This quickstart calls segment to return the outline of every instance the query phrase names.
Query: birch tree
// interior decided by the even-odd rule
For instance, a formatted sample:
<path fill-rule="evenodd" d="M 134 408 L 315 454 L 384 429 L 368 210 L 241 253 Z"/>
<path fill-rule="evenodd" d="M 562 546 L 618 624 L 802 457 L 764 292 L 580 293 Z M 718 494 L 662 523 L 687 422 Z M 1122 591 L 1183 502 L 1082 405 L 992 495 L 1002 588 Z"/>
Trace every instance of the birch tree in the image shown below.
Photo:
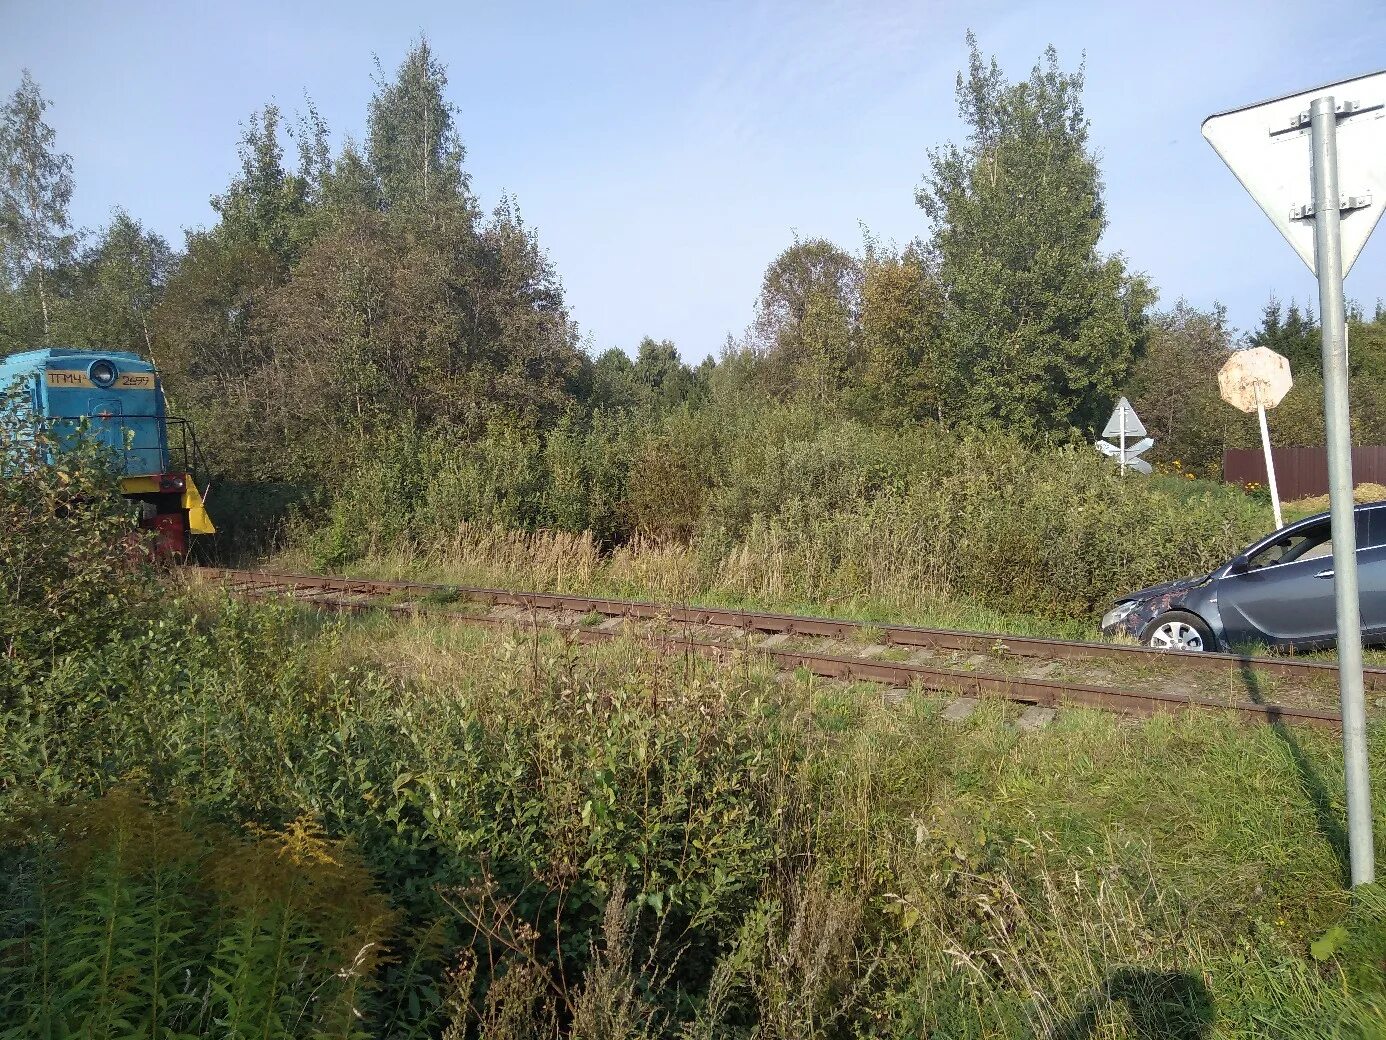
<path fill-rule="evenodd" d="M 447 70 L 435 56 L 427 40 L 422 38 L 404 59 L 391 82 L 380 73 L 377 79 L 377 90 L 370 103 L 368 117 L 367 156 L 379 186 L 382 203 L 386 209 L 408 208 L 433 209 L 461 204 L 469 213 L 473 210 L 468 177 L 464 169 L 465 149 L 455 124 L 456 107 L 446 99 Z"/>
<path fill-rule="evenodd" d="M 42 339 L 48 341 L 53 319 L 53 272 L 70 259 L 77 237 L 70 232 L 68 210 L 73 190 L 71 156 L 56 151 L 54 130 L 43 120 L 49 103 L 27 69 L 18 88 L 0 111 L 0 259 L 7 288 L 20 295 L 35 294 L 38 306 Z"/>

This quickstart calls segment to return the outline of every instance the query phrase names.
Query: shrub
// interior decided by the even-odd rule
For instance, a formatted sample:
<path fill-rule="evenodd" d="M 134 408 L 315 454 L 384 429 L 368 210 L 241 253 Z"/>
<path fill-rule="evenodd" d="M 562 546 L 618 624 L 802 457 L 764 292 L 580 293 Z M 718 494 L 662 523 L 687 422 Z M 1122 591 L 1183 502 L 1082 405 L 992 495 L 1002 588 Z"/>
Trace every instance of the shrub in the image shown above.
<path fill-rule="evenodd" d="M 528 531 L 545 528 L 592 533 L 607 541 L 623 536 L 629 449 L 623 426 L 616 420 L 599 416 L 583 427 L 565 419 L 542 440 L 532 431 L 495 421 L 476 439 L 442 429 L 427 433 L 411 430 L 370 442 L 361 452 L 329 508 L 326 526 L 308 532 L 308 545 L 318 564 L 329 567 L 407 546 L 434 546 L 449 542 L 464 528 Z"/>
<path fill-rule="evenodd" d="M 759 896 L 759 881 L 780 859 L 783 833 L 800 827 L 786 798 L 803 747 L 780 706 L 759 697 L 760 679 L 626 652 L 594 666 L 576 668 L 566 647 L 497 641 L 459 680 L 442 686 L 401 684 L 337 665 L 343 648 L 330 633 L 306 644 L 293 611 L 225 604 L 198 610 L 175 604 L 108 647 L 63 660 L 19 693 L 5 724 L 7 753 L 0 764 L 0 820 L 23 820 L 124 783 L 159 805 L 186 805 L 220 826 L 282 829 L 306 818 L 336 839 L 349 838 L 398 911 L 375 1021 L 382 1031 L 432 1028 L 445 1012 L 443 972 L 469 946 L 492 951 L 475 981 L 477 1000 L 512 966 L 543 965 L 536 982 L 565 1016 L 575 1009 L 612 890 L 621 886 L 638 928 L 632 933 L 642 969 L 679 975 L 665 1002 L 672 1011 L 684 986 L 695 990 L 723 935 Z"/>
<path fill-rule="evenodd" d="M 46 661 L 97 647 L 120 633 L 152 592 L 150 569 L 133 508 L 121 498 L 109 452 L 79 430 L 66 436 L 39 423 L 24 399 L 12 394 L 0 401 L 0 694 L 27 681 Z"/>
<path fill-rule="evenodd" d="M 991 607 L 1064 616 L 1088 614 L 1122 591 L 1209 569 L 1251 541 L 1263 522 L 1255 505 L 1233 491 L 1175 498 L 1141 480 L 1121 478 L 1097 459 L 1070 448 L 1034 454 L 1008 439 L 975 435 L 932 441 L 913 459 L 912 472 L 871 496 L 861 494 L 832 509 L 819 502 L 788 499 L 775 514 L 753 518 L 710 581 L 753 598 L 782 597 L 803 601 L 874 599 L 901 606 L 944 597 L 960 597 Z"/>
<path fill-rule="evenodd" d="M 620 416 L 598 412 L 587 425 L 566 418 L 545 437 L 544 452 L 547 484 L 540 524 L 571 533 L 590 532 L 601 543 L 609 545 L 625 537 L 628 530 L 627 502 L 632 449 L 630 424 Z"/>
<path fill-rule="evenodd" d="M 454 445 L 440 435 L 412 435 L 370 457 L 333 505 L 330 524 L 314 539 L 318 561 L 336 565 L 361 556 L 412 553 L 437 559 L 465 545 L 466 563 L 478 571 L 505 572 L 505 564 L 486 555 L 478 532 L 590 531 L 598 545 L 613 549 L 611 572 L 648 574 L 631 591 L 720 594 L 760 600 L 876 602 L 898 610 L 955 598 L 988 608 L 1065 617 L 1089 617 L 1119 592 L 1209 569 L 1256 538 L 1269 522 L 1265 510 L 1245 494 L 1210 483 L 1125 477 L 1086 447 L 1033 448 L 1003 434 L 918 429 L 900 432 L 843 420 L 829 424 L 800 406 L 721 414 L 709 409 L 636 420 L 596 416 L 589 425 L 567 420 L 540 442 L 512 431 L 495 430 L 477 442 Z M 662 565 L 681 572 L 660 575 L 650 545 L 661 546 Z M 683 573 L 691 560 L 696 573 L 690 585 Z M 502 580 L 531 580 L 525 570 Z"/>

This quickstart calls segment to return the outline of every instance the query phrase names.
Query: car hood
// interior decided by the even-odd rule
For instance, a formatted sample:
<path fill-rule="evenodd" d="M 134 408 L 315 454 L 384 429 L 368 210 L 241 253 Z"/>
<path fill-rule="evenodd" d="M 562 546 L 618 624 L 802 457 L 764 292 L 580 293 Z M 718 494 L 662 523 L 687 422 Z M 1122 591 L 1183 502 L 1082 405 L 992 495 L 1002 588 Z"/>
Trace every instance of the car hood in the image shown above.
<path fill-rule="evenodd" d="M 1190 590 L 1210 581 L 1211 575 L 1200 575 L 1180 579 L 1124 594 L 1117 599 L 1116 603 L 1139 602 L 1174 593 Z"/>

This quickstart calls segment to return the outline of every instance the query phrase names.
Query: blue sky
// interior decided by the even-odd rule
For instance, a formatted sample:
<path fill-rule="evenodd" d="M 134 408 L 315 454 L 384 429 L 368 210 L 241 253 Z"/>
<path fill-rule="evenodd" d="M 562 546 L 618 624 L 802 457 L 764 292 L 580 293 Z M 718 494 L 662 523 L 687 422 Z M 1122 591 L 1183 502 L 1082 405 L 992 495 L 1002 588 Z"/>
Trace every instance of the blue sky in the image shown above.
<path fill-rule="evenodd" d="M 1 1 L 0 90 L 10 91 L 28 66 L 53 104 L 48 117 L 75 166 L 74 223 L 95 228 L 119 204 L 172 240 L 214 218 L 207 199 L 231 178 L 240 121 L 270 98 L 292 113 L 309 92 L 336 135 L 362 135 L 375 53 L 390 73 L 421 31 L 446 63 L 475 188 L 488 207 L 503 192 L 513 194 L 559 268 L 573 312 L 593 348 L 633 348 L 643 334 L 673 339 L 687 358 L 697 361 L 746 328 L 765 265 L 794 237 L 824 236 L 856 249 L 863 224 L 879 237 L 903 242 L 928 230 L 914 199 L 932 145 L 962 136 L 952 93 L 968 27 L 1013 77 L 1023 76 L 1051 41 L 1069 68 L 1087 56 L 1087 109 L 1106 180 L 1110 226 L 1103 245 L 1152 277 L 1165 304 L 1226 302 L 1238 327 L 1253 326 L 1268 295 L 1316 299 L 1311 275 L 1198 134 L 1206 114 L 1377 69 L 1386 62 L 1386 28 L 1365 16 L 1321 44 L 1313 39 L 1324 9 L 1311 3 L 930 3 L 889 0 L 855 3 L 540 4 L 239 2 L 234 4 Z M 1369 244 L 1346 282 L 1349 295 L 1369 303 L 1386 295 L 1385 230 Z"/>

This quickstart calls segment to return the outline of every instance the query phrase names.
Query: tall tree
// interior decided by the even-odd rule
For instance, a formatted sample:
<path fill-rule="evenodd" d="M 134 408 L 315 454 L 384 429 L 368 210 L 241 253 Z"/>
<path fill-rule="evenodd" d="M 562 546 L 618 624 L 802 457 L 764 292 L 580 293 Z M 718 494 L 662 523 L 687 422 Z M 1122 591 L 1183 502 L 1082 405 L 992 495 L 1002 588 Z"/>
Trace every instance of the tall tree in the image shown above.
<path fill-rule="evenodd" d="M 839 397 L 849 371 L 855 366 L 861 280 L 861 267 L 851 255 L 826 239 L 810 239 L 793 243 L 768 266 L 763 279 L 752 334 L 761 352 L 763 380 L 774 393 L 802 393 L 822 402 Z"/>
<path fill-rule="evenodd" d="M 260 339 L 271 345 L 276 368 L 271 378 L 288 410 L 285 443 L 322 446 L 404 421 L 449 425 L 474 433 L 495 417 L 530 426 L 550 426 L 574 403 L 573 387 L 584 369 L 575 330 L 566 313 L 560 284 L 534 236 L 508 202 L 503 202 L 475 237 L 452 222 L 417 225 L 409 215 L 361 211 L 312 245 L 286 285 L 269 295 L 255 325 Z"/>
<path fill-rule="evenodd" d="M 985 61 L 971 32 L 969 68 L 957 81 L 958 110 L 970 130 L 964 145 L 949 144 L 930 152 L 930 171 L 916 198 L 932 222 L 939 275 L 945 291 L 944 330 L 958 370 L 970 373 L 970 389 L 955 405 L 962 419 L 994 421 L 1028 435 L 1090 431 L 1110 408 L 1141 349 L 1146 309 L 1153 297 L 1144 279 L 1128 273 L 1120 256 L 1103 256 L 1097 247 L 1106 223 L 1099 169 L 1088 142 L 1088 122 L 1082 104 L 1083 72 L 1064 73 L 1052 46 L 1024 81 L 1008 83 L 994 59 Z"/>
<path fill-rule="evenodd" d="M 436 58 L 426 38 L 421 38 L 399 67 L 393 80 L 387 82 L 382 70 L 377 77 L 377 90 L 370 103 L 368 117 L 367 158 L 378 182 L 384 207 L 427 209 L 436 206 L 461 205 L 466 212 L 474 209 L 469 190 L 469 178 L 463 167 L 465 149 L 455 125 L 456 108 L 446 98 L 447 77 L 445 67 Z"/>
<path fill-rule="evenodd" d="M 297 144 L 298 158 L 298 175 L 304 182 L 304 196 L 309 207 L 319 205 L 323 200 L 324 186 L 333 164 L 331 157 L 328 126 L 310 96 L 305 96 L 305 110 L 299 117 L 296 125 L 290 132 Z"/>
<path fill-rule="evenodd" d="M 48 341 L 52 320 L 52 277 L 54 270 L 70 259 L 76 240 L 69 230 L 68 208 L 73 190 L 71 157 L 55 150 L 55 132 L 43 119 L 49 104 L 28 71 L 24 70 L 20 85 L 0 112 L 0 260 L 9 289 L 21 293 L 31 289 L 37 298 L 43 340 Z"/>
<path fill-rule="evenodd" d="M 1260 327 L 1247 338 L 1251 346 L 1266 347 L 1290 359 L 1292 374 L 1303 375 L 1321 372 L 1321 333 L 1312 308 L 1301 309 L 1293 299 L 1283 317 L 1281 301 L 1272 296 L 1264 309 Z"/>
<path fill-rule="evenodd" d="M 69 278 L 70 301 L 56 327 L 66 343 L 152 354 L 151 314 L 160 300 L 174 261 L 173 252 L 164 238 L 146 229 L 122 209 L 116 209 L 109 224 L 81 256 Z"/>
<path fill-rule="evenodd" d="M 703 389 L 700 372 L 684 364 L 675 345 L 669 339 L 657 341 L 647 336 L 642 339 L 637 349 L 637 356 L 632 371 L 632 375 L 647 402 L 657 410 L 664 411 L 689 401 Z"/>
<path fill-rule="evenodd" d="M 1211 311 L 1198 310 L 1180 299 L 1172 310 L 1153 316 L 1147 350 L 1134 369 L 1130 383 L 1130 397 L 1156 443 L 1154 460 L 1168 462 L 1179 460 L 1184 470 L 1204 472 L 1219 469 L 1225 447 L 1237 446 L 1242 414 L 1221 400 L 1216 375 L 1234 347 L 1225 307 L 1216 303 Z"/>
<path fill-rule="evenodd" d="M 221 220 L 212 228 L 189 233 L 186 246 L 151 321 L 153 353 L 180 408 L 197 418 L 223 471 L 245 476 L 282 478 L 293 460 L 272 449 L 286 443 L 295 420 L 285 367 L 256 320 L 266 298 L 289 278 L 292 270 L 326 228 L 318 204 L 328 181 L 326 127 L 310 103 L 296 130 L 299 170 L 287 167 L 280 138 L 282 115 L 275 104 L 267 104 L 243 125 L 238 148 L 240 167 L 225 191 L 211 200 Z"/>
<path fill-rule="evenodd" d="M 591 365 L 585 402 L 594 410 L 618 411 L 635 409 L 640 403 L 640 385 L 634 372 L 634 364 L 628 354 L 619 348 L 613 347 L 600 354 Z"/>
<path fill-rule="evenodd" d="M 338 220 L 346 214 L 384 209 L 379 186 L 369 162 L 362 155 L 356 141 L 348 137 L 338 158 L 324 174 L 322 200 L 328 220 Z"/>
<path fill-rule="evenodd" d="M 301 157 L 308 168 L 308 177 L 284 167 L 284 152 L 279 137 L 282 117 L 278 107 L 271 102 L 252 115 L 243 129 L 238 151 L 242 167 L 224 194 L 212 198 L 212 205 L 221 216 L 220 235 L 254 244 L 274 256 L 285 270 L 299 258 L 314 230 L 309 218 L 311 178 L 319 169 L 322 141 L 312 139 L 318 131 L 313 122 L 316 112 L 307 117 L 311 136 L 305 139 Z"/>
<path fill-rule="evenodd" d="M 861 315 L 862 368 L 860 376 L 862 398 L 856 410 L 867 416 L 895 424 L 931 419 L 942 420 L 953 410 L 952 403 L 960 392 L 961 373 L 954 370 L 941 330 L 943 291 L 926 248 L 914 242 L 901 251 L 885 248 L 868 236 L 862 268 Z"/>
<path fill-rule="evenodd" d="M 284 277 L 278 260 L 259 244 L 222 233 L 220 228 L 188 234 L 186 248 L 151 319 L 153 353 L 176 407 L 197 419 L 221 472 L 269 478 L 286 459 L 272 449 L 283 443 L 277 432 L 285 428 L 287 406 L 278 383 L 266 377 L 274 371 L 273 358 L 253 321 L 262 300 Z"/>

